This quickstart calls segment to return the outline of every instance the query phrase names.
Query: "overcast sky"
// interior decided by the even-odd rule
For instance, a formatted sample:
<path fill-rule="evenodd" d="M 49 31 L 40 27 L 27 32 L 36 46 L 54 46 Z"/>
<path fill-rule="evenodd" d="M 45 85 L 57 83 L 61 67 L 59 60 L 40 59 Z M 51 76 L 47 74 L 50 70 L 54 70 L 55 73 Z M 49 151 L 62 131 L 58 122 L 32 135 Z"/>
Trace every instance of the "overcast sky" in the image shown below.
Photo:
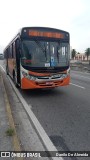
<path fill-rule="evenodd" d="M 90 47 L 90 0 L 0 0 L 0 52 L 2 52 L 4 48 L 10 41 L 15 35 L 21 27 L 30 26 L 42 26 L 56 28 L 64 30 L 70 32 L 70 45 L 78 52 L 84 52 L 86 48 Z"/>

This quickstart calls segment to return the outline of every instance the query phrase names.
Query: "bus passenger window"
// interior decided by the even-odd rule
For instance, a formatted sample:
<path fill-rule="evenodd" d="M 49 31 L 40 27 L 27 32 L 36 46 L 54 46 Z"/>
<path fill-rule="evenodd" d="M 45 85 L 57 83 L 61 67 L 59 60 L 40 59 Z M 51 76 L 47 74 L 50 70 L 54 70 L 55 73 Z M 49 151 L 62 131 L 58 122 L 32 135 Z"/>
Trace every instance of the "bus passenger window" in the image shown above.
<path fill-rule="evenodd" d="M 65 47 L 62 47 L 62 56 L 65 56 Z"/>

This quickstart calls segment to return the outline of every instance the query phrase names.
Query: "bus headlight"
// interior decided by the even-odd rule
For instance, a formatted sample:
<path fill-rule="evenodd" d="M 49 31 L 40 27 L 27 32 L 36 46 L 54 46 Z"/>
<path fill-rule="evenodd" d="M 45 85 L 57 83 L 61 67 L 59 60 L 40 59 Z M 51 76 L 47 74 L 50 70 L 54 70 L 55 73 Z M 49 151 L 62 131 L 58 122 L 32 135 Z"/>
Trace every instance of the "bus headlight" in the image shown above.
<path fill-rule="evenodd" d="M 66 78 L 67 76 L 67 74 L 63 74 L 62 77 L 62 78 Z"/>
<path fill-rule="evenodd" d="M 32 80 L 36 80 L 36 77 L 29 75 L 28 74 L 28 79 Z"/>
<path fill-rule="evenodd" d="M 36 77 L 29 74 L 24 71 L 22 71 L 22 75 L 26 78 L 30 80 L 36 80 Z"/>

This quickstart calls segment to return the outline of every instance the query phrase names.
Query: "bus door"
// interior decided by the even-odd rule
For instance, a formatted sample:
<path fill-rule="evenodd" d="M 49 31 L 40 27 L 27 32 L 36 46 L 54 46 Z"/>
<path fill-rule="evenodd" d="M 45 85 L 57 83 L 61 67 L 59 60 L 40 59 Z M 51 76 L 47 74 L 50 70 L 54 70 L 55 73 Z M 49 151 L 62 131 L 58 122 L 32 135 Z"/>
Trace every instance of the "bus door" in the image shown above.
<path fill-rule="evenodd" d="M 21 79 L 20 74 L 20 41 L 21 40 L 17 39 L 15 44 L 16 48 L 16 71 L 17 83 L 20 84 L 20 77 Z"/>

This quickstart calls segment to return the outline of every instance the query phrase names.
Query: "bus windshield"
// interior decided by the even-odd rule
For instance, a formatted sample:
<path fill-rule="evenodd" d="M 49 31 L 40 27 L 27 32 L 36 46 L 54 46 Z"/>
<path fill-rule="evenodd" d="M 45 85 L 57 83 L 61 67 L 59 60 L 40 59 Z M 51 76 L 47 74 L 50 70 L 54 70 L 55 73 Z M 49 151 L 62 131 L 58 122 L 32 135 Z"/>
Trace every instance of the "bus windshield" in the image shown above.
<path fill-rule="evenodd" d="M 21 57 L 21 61 L 22 65 L 26 66 L 35 67 L 59 67 L 68 66 L 69 62 L 69 44 L 67 43 L 62 43 L 59 41 L 49 41 L 33 40 L 23 40 L 22 42 Z"/>

